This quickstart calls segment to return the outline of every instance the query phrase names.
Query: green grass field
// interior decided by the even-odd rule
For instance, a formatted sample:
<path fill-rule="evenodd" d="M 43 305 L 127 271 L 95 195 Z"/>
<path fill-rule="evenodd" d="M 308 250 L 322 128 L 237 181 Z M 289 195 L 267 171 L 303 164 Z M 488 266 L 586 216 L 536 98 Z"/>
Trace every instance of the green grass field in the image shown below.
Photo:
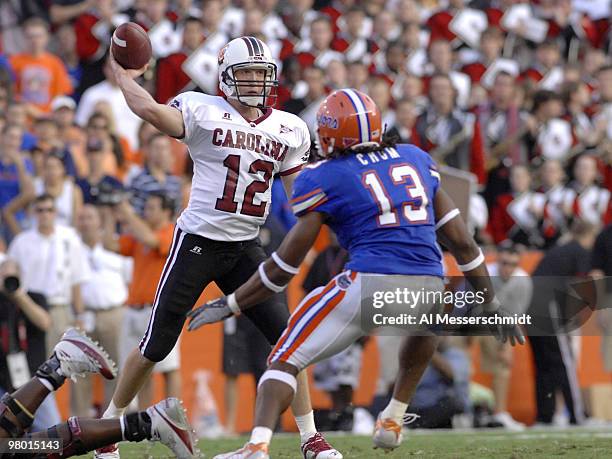
<path fill-rule="evenodd" d="M 501 431 L 475 432 L 437 432 L 425 431 L 411 432 L 406 435 L 402 447 L 390 453 L 372 449 L 370 437 L 326 434 L 329 441 L 342 452 L 346 459 L 369 459 L 430 458 L 523 459 L 560 457 L 565 458 L 612 458 L 612 430 L 575 430 L 531 430 L 521 433 L 508 433 Z M 168 458 L 172 456 L 166 448 L 160 445 L 134 444 L 121 444 L 121 459 Z M 277 435 L 272 442 L 271 458 L 301 458 L 297 435 Z M 246 440 L 246 436 L 237 439 L 203 440 L 199 443 L 200 450 L 207 458 L 211 458 L 216 454 L 239 448 Z"/>

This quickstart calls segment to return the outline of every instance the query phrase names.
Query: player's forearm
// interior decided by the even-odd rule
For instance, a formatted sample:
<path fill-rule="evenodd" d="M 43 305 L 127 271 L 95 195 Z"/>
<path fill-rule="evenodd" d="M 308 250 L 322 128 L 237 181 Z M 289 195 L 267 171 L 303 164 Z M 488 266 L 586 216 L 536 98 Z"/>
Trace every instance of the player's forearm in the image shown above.
<path fill-rule="evenodd" d="M 249 280 L 235 291 L 235 299 L 241 311 L 243 311 L 272 297 L 276 292 L 268 288 L 264 283 L 259 272 L 255 272 Z M 264 264 L 264 269 L 268 279 L 276 285 L 283 286 L 287 285 L 293 276 L 283 271 L 269 258 Z"/>
<path fill-rule="evenodd" d="M 144 120 L 152 124 L 156 119 L 155 114 L 157 103 L 149 93 L 134 80 L 126 76 L 117 76 L 118 81 L 117 82 L 123 93 L 126 101 L 132 112 Z"/>
<path fill-rule="evenodd" d="M 118 75 L 118 83 L 123 93 L 129 107 L 137 116 L 151 124 L 160 131 L 172 137 L 181 138 L 185 135 L 183 120 L 181 112 L 176 109 L 156 102 L 152 96 L 143 88 L 128 76 L 122 75 Z"/>
<path fill-rule="evenodd" d="M 285 238 L 275 253 L 267 259 L 243 286 L 236 290 L 234 297 L 241 311 L 261 302 L 284 289 L 295 274 L 312 246 L 318 234 L 323 223 L 323 216 L 317 212 L 313 212 L 301 217 Z"/>

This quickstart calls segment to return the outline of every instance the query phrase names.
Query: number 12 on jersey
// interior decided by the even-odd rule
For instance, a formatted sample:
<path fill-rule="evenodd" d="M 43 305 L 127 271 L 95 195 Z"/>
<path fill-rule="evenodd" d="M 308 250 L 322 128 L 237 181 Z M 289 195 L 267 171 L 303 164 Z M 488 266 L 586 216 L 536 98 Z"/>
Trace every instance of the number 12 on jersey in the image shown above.
<path fill-rule="evenodd" d="M 427 194 L 420 176 L 416 169 L 410 165 L 406 164 L 391 165 L 388 171 L 394 185 L 398 186 L 404 184 L 408 199 L 402 201 L 402 212 L 407 221 L 412 224 L 421 223 L 426 223 L 428 220 L 427 206 L 429 202 Z M 399 218 L 397 209 L 394 208 L 392 200 L 383 183 L 376 171 L 371 170 L 363 173 L 362 178 L 362 182 L 367 188 L 378 205 L 379 211 L 377 218 L 378 225 L 382 227 L 393 226 L 399 225 Z"/>
<path fill-rule="evenodd" d="M 253 162 L 249 167 L 249 173 L 259 176 L 259 172 L 263 172 L 263 180 L 255 180 L 246 187 L 243 198 L 239 200 L 243 203 L 239 214 L 257 217 L 263 217 L 265 213 L 267 202 L 263 201 L 258 204 L 253 203 L 256 193 L 264 193 L 268 190 L 273 173 L 274 164 L 272 162 L 259 159 Z M 228 170 L 224 187 L 222 198 L 218 198 L 216 202 L 215 209 L 231 213 L 236 213 L 238 208 L 239 203 L 236 199 L 236 191 L 240 174 L 240 165 L 241 157 L 238 155 L 230 155 L 225 158 L 223 164 Z"/>

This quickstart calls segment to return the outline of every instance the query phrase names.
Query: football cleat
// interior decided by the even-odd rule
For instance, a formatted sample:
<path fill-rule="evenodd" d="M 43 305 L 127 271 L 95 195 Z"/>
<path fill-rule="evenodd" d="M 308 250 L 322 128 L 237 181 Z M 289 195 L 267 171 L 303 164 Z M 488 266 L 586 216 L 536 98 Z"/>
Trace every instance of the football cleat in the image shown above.
<path fill-rule="evenodd" d="M 390 418 L 382 419 L 379 417 L 376 422 L 375 429 L 373 436 L 374 449 L 380 448 L 386 450 L 391 450 L 396 448 L 402 443 L 402 426 Z"/>
<path fill-rule="evenodd" d="M 342 454 L 331 446 L 325 439 L 322 434 L 317 432 L 301 445 L 301 449 L 304 459 L 343 459 Z"/>
<path fill-rule="evenodd" d="M 380 413 L 377 419 L 373 436 L 374 449 L 380 448 L 389 451 L 399 447 L 403 439 L 402 430 L 403 424 L 407 423 L 411 423 L 417 420 L 420 416 L 412 413 L 408 413 L 403 418 L 403 423 L 401 424 L 390 418 L 381 418 Z"/>
<path fill-rule="evenodd" d="M 115 379 L 117 372 L 115 364 L 110 358 L 104 349 L 97 343 L 91 340 L 88 336 L 74 328 L 70 328 L 64 334 L 61 339 L 54 348 L 55 355 L 60 362 L 61 373 L 66 377 L 76 381 L 76 376 L 85 377 L 87 373 L 99 373 L 107 379 Z"/>
<path fill-rule="evenodd" d="M 120 459 L 118 444 L 112 444 L 94 451 L 94 459 Z"/>
<path fill-rule="evenodd" d="M 241 449 L 231 452 L 217 455 L 212 459 L 269 459 L 270 457 L 268 451 L 268 444 L 264 443 L 252 444 L 254 443 L 246 443 Z"/>
<path fill-rule="evenodd" d="M 172 450 L 178 459 L 190 459 L 198 456 L 199 452 L 196 446 L 197 441 L 188 420 L 181 401 L 175 398 L 168 398 L 148 408 L 146 411 L 150 416 L 152 425 L 152 435 L 151 440 L 155 441 L 159 441 Z"/>

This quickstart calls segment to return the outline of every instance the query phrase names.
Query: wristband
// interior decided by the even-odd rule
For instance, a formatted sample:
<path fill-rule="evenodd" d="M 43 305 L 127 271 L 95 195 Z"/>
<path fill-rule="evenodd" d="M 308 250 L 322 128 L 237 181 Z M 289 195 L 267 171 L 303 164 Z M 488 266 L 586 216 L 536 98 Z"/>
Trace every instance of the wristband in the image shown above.
<path fill-rule="evenodd" d="M 234 315 L 238 315 L 242 312 L 241 311 L 238 304 L 236 300 L 235 293 L 232 293 L 226 297 L 227 305 Z"/>
<path fill-rule="evenodd" d="M 261 280 L 265 287 L 272 291 L 276 293 L 279 293 L 283 291 L 286 287 L 287 286 L 280 286 L 272 282 L 267 276 L 264 269 L 264 263 L 266 262 L 262 262 L 259 266 L 258 271 L 260 275 Z"/>
<path fill-rule="evenodd" d="M 446 214 L 437 222 L 435 226 L 435 230 L 437 230 L 443 226 L 451 220 L 460 214 L 460 210 L 456 208 L 451 210 Z"/>
<path fill-rule="evenodd" d="M 479 254 L 476 258 L 471 261 L 467 263 L 462 265 L 458 263 L 458 268 L 463 272 L 471 271 L 472 270 L 481 265 L 485 260 L 484 254 L 483 254 L 481 249 L 479 247 Z"/>
<path fill-rule="evenodd" d="M 284 271 L 289 274 L 295 275 L 299 272 L 299 268 L 298 267 L 294 267 L 284 262 L 276 252 L 273 252 L 271 255 L 272 260 Z"/>

